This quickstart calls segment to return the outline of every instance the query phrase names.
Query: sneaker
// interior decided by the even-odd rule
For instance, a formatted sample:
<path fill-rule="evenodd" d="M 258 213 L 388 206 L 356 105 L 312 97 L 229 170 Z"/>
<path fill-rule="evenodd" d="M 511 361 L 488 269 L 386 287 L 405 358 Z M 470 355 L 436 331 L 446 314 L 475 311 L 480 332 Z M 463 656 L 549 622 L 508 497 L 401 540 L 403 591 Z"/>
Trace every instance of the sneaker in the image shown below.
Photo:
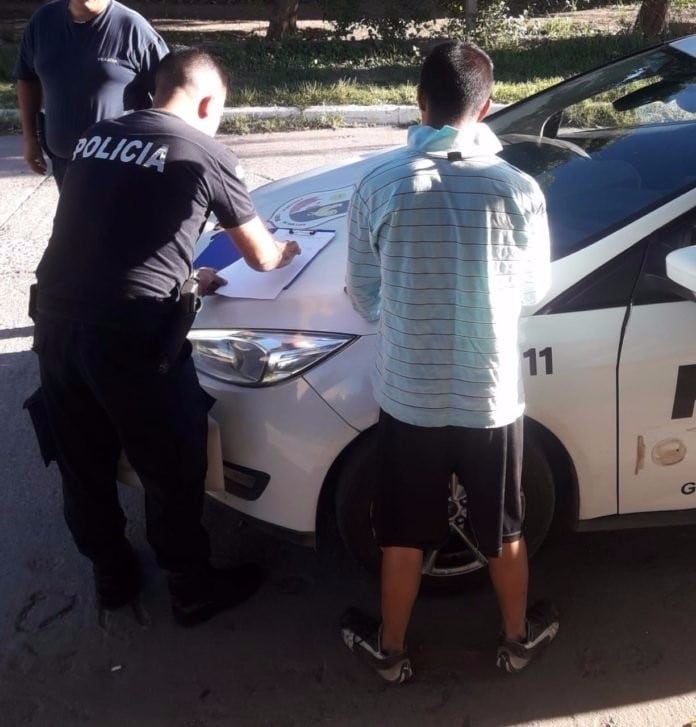
<path fill-rule="evenodd" d="M 115 610 L 122 607 L 136 599 L 141 589 L 141 573 L 139 565 L 134 553 L 129 543 L 126 541 L 117 556 L 111 556 L 108 560 L 94 561 L 93 566 L 94 581 L 98 607 L 105 610 Z"/>
<path fill-rule="evenodd" d="M 265 570 L 257 564 L 250 563 L 227 569 L 217 569 L 210 567 L 196 574 L 170 573 L 169 584 L 174 619 L 181 626 L 190 627 L 206 621 L 221 612 L 241 604 L 257 592 L 265 579 Z"/>
<path fill-rule="evenodd" d="M 353 652 L 365 659 L 368 663 L 382 678 L 391 683 L 398 684 L 403 683 L 411 679 L 413 675 L 410 659 L 406 650 L 390 654 L 382 651 L 380 642 L 381 626 L 377 620 L 355 608 L 350 608 L 343 615 L 341 619 L 341 632 L 344 643 Z"/>
<path fill-rule="evenodd" d="M 532 661 L 540 656 L 557 634 L 559 629 L 558 613 L 553 605 L 548 601 L 540 601 L 528 609 L 526 620 L 527 630 L 526 639 L 522 641 L 513 640 L 501 635 L 497 653 L 497 666 L 510 673 L 515 673 L 521 671 Z"/>

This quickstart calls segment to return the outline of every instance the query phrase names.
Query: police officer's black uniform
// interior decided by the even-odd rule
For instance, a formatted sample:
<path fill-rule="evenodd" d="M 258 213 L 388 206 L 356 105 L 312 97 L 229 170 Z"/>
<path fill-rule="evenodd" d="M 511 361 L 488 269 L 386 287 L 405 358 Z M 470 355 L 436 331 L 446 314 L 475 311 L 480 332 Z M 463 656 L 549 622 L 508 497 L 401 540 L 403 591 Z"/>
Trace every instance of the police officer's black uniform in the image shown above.
<path fill-rule="evenodd" d="M 179 297 L 184 282 L 191 276 L 194 244 L 209 209 L 225 229 L 251 221 L 256 212 L 238 172 L 238 160 L 229 150 L 170 113 L 150 109 L 96 124 L 80 139 L 61 194 L 50 242 L 37 270 L 37 292 L 35 349 L 39 356 L 42 390 L 62 475 L 66 519 L 80 552 L 107 570 L 125 559 L 124 516 L 118 502 L 115 479 L 117 463 L 122 447 L 145 486 L 147 535 L 161 566 L 177 574 L 193 573 L 208 564 L 209 540 L 200 523 L 206 470 L 207 414 L 211 401 L 199 385 L 186 340 L 173 341 L 181 327 Z"/>

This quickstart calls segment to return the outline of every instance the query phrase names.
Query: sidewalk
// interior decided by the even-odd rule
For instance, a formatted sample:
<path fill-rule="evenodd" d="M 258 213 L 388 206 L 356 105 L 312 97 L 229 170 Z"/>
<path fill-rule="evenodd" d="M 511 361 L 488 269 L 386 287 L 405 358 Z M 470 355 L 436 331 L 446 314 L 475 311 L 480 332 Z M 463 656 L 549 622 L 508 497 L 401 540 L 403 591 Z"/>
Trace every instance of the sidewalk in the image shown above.
<path fill-rule="evenodd" d="M 5 227 L 11 217 L 23 207 L 42 185 L 48 182 L 55 187 L 53 180 L 30 172 L 22 155 L 21 137 L 15 136 L 0 136 L 0 230 Z M 52 198 L 43 212 L 49 211 L 49 221 L 51 221 L 56 200 Z M 33 215 L 35 224 L 41 220 L 41 215 Z M 0 231 L 0 241 L 3 235 Z"/>

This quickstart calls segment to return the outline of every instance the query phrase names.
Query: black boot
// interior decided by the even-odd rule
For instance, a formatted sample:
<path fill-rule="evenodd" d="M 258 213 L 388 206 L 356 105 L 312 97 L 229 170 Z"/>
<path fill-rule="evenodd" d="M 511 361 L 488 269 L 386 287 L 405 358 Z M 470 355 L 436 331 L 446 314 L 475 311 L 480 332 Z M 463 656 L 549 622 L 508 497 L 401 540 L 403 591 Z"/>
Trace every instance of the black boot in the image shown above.
<path fill-rule="evenodd" d="M 98 607 L 107 610 L 115 610 L 133 601 L 137 596 L 141 587 L 141 573 L 139 565 L 134 553 L 129 543 L 125 541 L 114 553 L 93 563 L 93 569 Z"/>
<path fill-rule="evenodd" d="M 265 570 L 257 564 L 250 563 L 227 569 L 216 569 L 209 566 L 183 572 L 169 572 L 169 585 L 174 619 L 179 625 L 190 627 L 207 620 L 219 613 L 238 605 L 250 598 L 260 587 L 265 579 Z"/>

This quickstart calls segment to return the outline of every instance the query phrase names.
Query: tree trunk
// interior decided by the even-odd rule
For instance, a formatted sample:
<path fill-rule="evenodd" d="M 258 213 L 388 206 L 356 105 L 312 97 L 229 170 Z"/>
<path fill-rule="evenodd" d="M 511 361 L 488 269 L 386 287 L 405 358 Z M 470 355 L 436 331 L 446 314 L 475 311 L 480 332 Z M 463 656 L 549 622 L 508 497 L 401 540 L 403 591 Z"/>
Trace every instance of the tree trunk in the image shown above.
<path fill-rule="evenodd" d="M 270 0 L 270 14 L 269 25 L 267 31 L 266 38 L 270 40 L 281 40 L 289 35 L 296 33 L 297 29 L 297 21 L 298 9 L 300 0 Z"/>
<path fill-rule="evenodd" d="M 643 37 L 649 40 L 656 40 L 665 32 L 666 28 L 670 5 L 670 0 L 642 0 L 636 20 L 635 25 L 635 30 L 643 35 Z"/>
<path fill-rule="evenodd" d="M 467 32 L 472 33 L 476 30 L 476 24 L 478 9 L 478 0 L 465 0 L 465 16 Z"/>

